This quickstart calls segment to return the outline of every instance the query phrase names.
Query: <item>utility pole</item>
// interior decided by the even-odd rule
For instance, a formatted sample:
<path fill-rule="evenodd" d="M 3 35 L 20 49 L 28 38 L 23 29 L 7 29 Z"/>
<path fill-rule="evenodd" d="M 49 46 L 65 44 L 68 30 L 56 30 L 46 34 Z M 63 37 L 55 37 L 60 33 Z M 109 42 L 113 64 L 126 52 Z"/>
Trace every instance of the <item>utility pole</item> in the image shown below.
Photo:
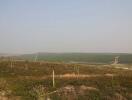
<path fill-rule="evenodd" d="M 10 67 L 13 68 L 13 58 L 10 58 Z"/>
<path fill-rule="evenodd" d="M 79 71 L 80 73 L 79 69 L 79 66 L 77 66 L 77 73 L 79 77 Z"/>
<path fill-rule="evenodd" d="M 74 64 L 74 74 L 76 74 L 76 66 Z"/>
<path fill-rule="evenodd" d="M 53 68 L 53 89 L 55 86 L 55 73 Z"/>
<path fill-rule="evenodd" d="M 77 66 L 77 78 L 79 78 L 79 66 Z"/>
<path fill-rule="evenodd" d="M 117 56 L 116 58 L 115 56 L 114 64 L 118 64 L 119 62 L 119 56 Z"/>
<path fill-rule="evenodd" d="M 36 53 L 35 57 L 34 61 L 35 59 L 35 63 L 38 59 L 38 53 Z"/>
<path fill-rule="evenodd" d="M 74 72 L 77 77 L 79 77 L 79 66 L 74 65 Z"/>
<path fill-rule="evenodd" d="M 54 65 L 52 67 L 52 83 L 54 89 L 55 87 L 55 76 Z"/>

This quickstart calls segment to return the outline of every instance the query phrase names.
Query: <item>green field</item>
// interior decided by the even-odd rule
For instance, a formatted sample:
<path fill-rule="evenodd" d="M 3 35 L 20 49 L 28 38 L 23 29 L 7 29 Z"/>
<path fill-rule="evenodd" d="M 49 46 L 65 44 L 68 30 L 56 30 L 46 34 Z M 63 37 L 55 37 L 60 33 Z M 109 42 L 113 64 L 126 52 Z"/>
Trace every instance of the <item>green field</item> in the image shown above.
<path fill-rule="evenodd" d="M 114 61 L 114 57 L 119 56 L 119 62 L 122 63 L 132 63 L 132 54 L 122 53 L 40 53 L 36 54 L 29 54 L 20 56 L 20 58 L 25 59 L 32 60 L 36 59 L 35 58 L 37 54 L 37 60 L 40 61 L 51 61 L 62 62 L 66 62 L 70 63 L 68 62 L 84 63 L 104 63 L 108 64 L 109 62 L 109 64 L 113 62 Z"/>

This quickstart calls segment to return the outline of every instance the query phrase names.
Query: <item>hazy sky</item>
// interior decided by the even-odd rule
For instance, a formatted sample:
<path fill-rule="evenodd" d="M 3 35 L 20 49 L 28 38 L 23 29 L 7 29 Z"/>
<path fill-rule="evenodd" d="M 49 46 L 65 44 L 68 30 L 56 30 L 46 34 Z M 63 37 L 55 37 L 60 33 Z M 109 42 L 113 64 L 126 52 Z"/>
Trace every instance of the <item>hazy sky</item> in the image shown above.
<path fill-rule="evenodd" d="M 23 53 L 44 52 L 127 52 L 132 53 L 132 0 L 0 0 L 0 52 L 9 53 Z"/>

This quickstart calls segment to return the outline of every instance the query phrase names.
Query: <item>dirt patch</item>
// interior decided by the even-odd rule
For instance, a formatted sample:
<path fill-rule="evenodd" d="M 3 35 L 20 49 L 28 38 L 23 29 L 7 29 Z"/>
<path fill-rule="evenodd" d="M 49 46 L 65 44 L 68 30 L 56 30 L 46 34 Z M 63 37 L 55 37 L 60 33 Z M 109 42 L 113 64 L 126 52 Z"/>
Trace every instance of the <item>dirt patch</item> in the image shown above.
<path fill-rule="evenodd" d="M 112 77 L 116 75 L 108 73 L 106 74 L 105 75 L 105 76 Z"/>
<path fill-rule="evenodd" d="M 88 90 L 99 91 L 98 89 L 94 87 L 91 87 L 83 85 L 81 87 L 80 85 L 80 90 Z"/>

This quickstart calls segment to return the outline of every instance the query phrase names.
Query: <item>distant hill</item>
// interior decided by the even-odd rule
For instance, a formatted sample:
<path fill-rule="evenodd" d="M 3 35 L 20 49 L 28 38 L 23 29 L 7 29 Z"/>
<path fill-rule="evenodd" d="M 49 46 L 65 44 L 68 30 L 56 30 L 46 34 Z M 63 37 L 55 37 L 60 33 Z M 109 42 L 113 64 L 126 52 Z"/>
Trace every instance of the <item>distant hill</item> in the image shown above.
<path fill-rule="evenodd" d="M 9 56 L 9 54 L 4 53 L 0 53 L 0 57 L 3 56 Z"/>
<path fill-rule="evenodd" d="M 0 53 L 0 57 L 8 57 L 15 56 L 19 56 L 21 54 L 16 54 L 4 53 Z"/>
<path fill-rule="evenodd" d="M 124 53 L 36 53 L 34 54 L 27 54 L 19 56 L 19 58 L 27 60 L 33 60 L 37 59 L 39 61 L 54 61 L 61 62 L 76 63 L 112 63 L 114 61 L 114 57 L 119 56 L 120 56 L 119 59 L 120 63 L 132 63 L 132 54 Z"/>

